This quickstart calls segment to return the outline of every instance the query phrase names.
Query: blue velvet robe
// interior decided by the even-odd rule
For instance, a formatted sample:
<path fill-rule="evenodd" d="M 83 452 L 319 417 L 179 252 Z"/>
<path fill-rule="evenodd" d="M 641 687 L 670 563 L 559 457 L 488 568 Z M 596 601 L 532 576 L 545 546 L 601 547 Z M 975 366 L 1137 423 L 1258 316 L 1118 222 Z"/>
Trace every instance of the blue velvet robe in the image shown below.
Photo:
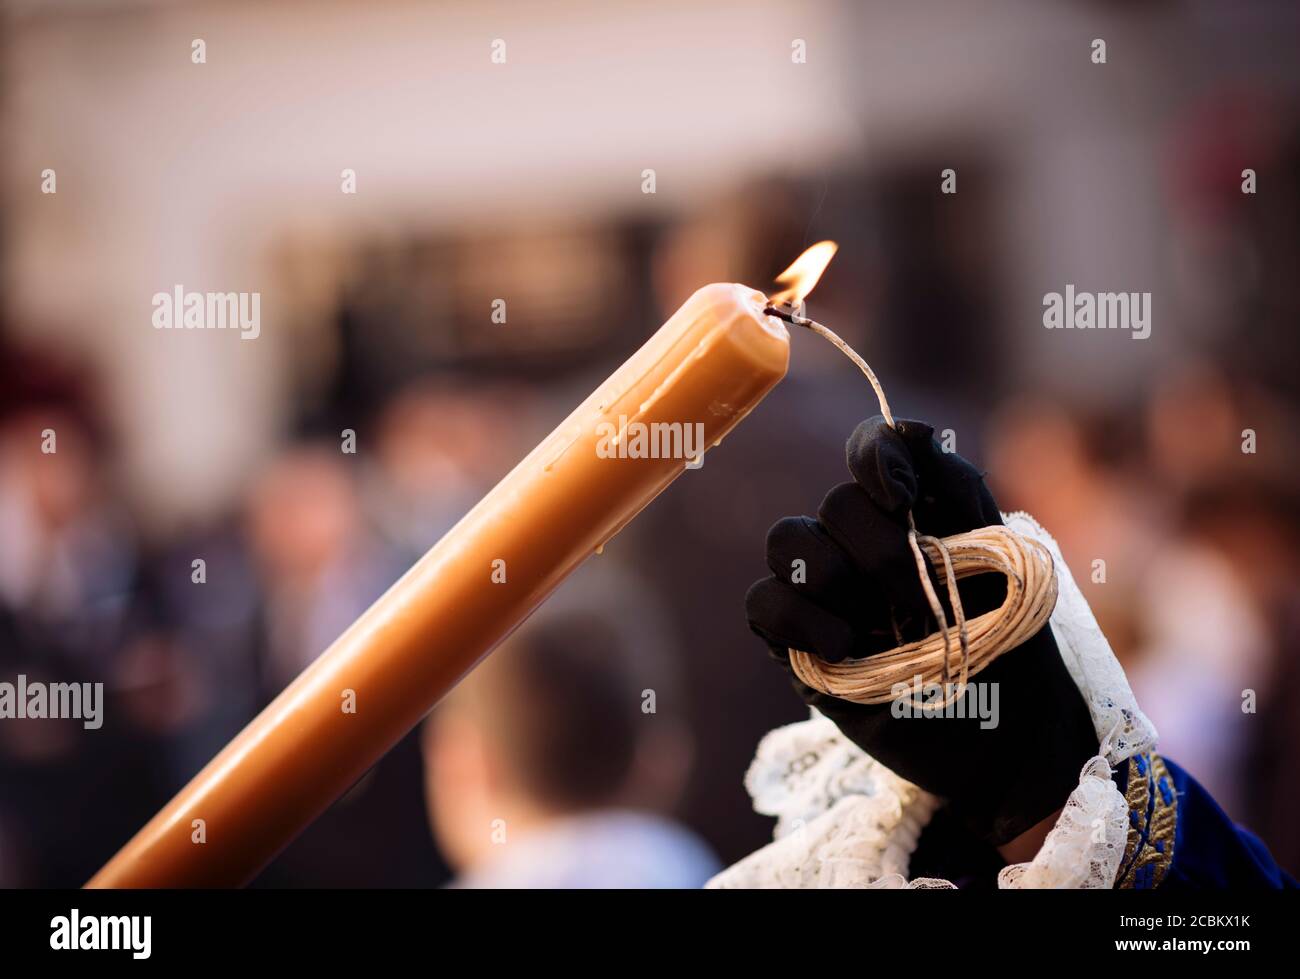
<path fill-rule="evenodd" d="M 1150 772 L 1151 764 L 1144 757 L 1130 765 L 1129 777 L 1150 778 L 1154 792 L 1162 797 L 1158 802 L 1152 799 L 1152 809 L 1172 799 L 1176 804 L 1172 844 L 1172 857 L 1163 873 L 1137 871 L 1131 875 L 1133 888 L 1147 888 L 1157 886 L 1163 889 L 1239 889 L 1297 887 L 1297 882 L 1273 860 L 1264 844 L 1251 832 L 1235 824 L 1196 780 L 1173 762 L 1159 759 L 1164 772 Z M 1126 881 L 1126 871 L 1148 851 L 1164 842 L 1148 834 L 1136 855 L 1127 858 L 1120 872 L 1120 882 Z M 1130 825 L 1139 828 L 1148 826 L 1146 815 L 1130 810 Z"/>
<path fill-rule="evenodd" d="M 1184 770 L 1153 752 L 1136 757 L 1118 768 L 1113 777 L 1129 804 L 1129 835 L 1115 887 L 1139 889 L 1260 889 L 1297 887 L 1296 881 L 1273 860 L 1265 846 L 1255 835 L 1233 823 L 1204 788 Z M 966 833 L 942 808 L 922 834 L 911 862 L 910 877 L 933 876 L 950 880 L 963 889 L 996 889 L 996 874 L 1005 864 L 994 848 Z"/>

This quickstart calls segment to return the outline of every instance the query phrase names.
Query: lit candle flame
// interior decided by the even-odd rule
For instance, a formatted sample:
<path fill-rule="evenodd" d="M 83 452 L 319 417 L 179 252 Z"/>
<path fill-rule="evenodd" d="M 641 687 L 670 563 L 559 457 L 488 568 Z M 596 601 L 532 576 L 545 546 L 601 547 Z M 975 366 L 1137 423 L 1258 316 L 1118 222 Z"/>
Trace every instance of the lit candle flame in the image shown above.
<path fill-rule="evenodd" d="M 787 287 L 770 297 L 769 301 L 774 305 L 784 303 L 796 306 L 802 303 L 815 287 L 824 271 L 839 247 L 835 241 L 824 240 L 813 245 L 803 252 L 775 281 Z"/>

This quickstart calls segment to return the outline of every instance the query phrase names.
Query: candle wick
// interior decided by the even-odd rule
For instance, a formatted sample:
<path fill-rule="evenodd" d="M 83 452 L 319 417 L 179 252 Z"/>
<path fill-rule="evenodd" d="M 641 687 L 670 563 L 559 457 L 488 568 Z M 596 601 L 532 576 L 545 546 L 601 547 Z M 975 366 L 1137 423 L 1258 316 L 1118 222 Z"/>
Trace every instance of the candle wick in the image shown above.
<path fill-rule="evenodd" d="M 869 381 L 877 397 L 882 415 L 889 426 L 897 431 L 897 427 L 882 386 L 870 365 L 848 344 L 834 332 L 822 324 L 798 314 L 792 306 L 782 305 L 768 305 L 764 311 L 794 325 L 805 328 L 821 336 L 833 344 L 852 361 L 856 364 Z"/>

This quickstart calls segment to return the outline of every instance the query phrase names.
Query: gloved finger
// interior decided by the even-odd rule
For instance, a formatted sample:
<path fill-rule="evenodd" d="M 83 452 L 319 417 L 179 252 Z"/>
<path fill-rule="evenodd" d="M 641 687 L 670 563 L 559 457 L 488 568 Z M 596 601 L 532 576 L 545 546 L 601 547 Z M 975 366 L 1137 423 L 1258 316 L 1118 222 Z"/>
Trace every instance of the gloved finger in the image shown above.
<path fill-rule="evenodd" d="M 933 536 L 946 537 L 980 527 L 1002 524 L 1001 514 L 979 470 L 956 452 L 945 452 L 928 424 L 900 419 L 899 433 L 906 444 L 918 478 L 918 495 L 913 508 L 913 515 L 918 529 Z M 1005 599 L 1006 579 L 999 574 L 984 574 L 961 580 L 959 587 L 963 607 L 968 618 L 997 607 Z M 939 592 L 943 603 L 947 609 L 946 589 Z"/>
<path fill-rule="evenodd" d="M 912 512 L 919 529 L 926 533 L 942 537 L 985 526 L 1002 524 L 1000 512 L 979 470 L 956 452 L 945 452 L 928 424 L 909 420 L 898 420 L 898 434 L 907 448 L 916 478 L 918 489 Z"/>
<path fill-rule="evenodd" d="M 904 636 L 915 638 L 925 634 L 929 605 L 920 583 L 904 517 L 886 512 L 877 507 L 865 489 L 856 482 L 839 484 L 828 493 L 819 509 L 819 521 L 834 540 L 850 557 L 871 588 L 883 594 L 892 612 L 894 624 Z"/>
<path fill-rule="evenodd" d="M 838 662 L 854 654 L 853 630 L 848 623 L 773 576 L 754 583 L 746 594 L 746 615 L 752 630 L 777 650 L 792 648 L 811 653 L 828 662 Z"/>
<path fill-rule="evenodd" d="M 859 423 L 846 443 L 846 457 L 849 469 L 855 480 L 879 508 L 887 513 L 904 515 L 912 507 L 918 493 L 918 481 L 909 447 L 901 434 L 893 429 L 880 414 Z"/>
<path fill-rule="evenodd" d="M 766 558 L 769 569 L 776 578 L 830 610 L 845 615 L 862 601 L 863 584 L 851 560 L 817 521 L 808 516 L 784 517 L 772 526 L 767 535 Z"/>
<path fill-rule="evenodd" d="M 919 532 L 941 537 L 1002 522 L 996 505 L 978 470 L 958 454 L 944 452 L 928 423 L 897 419 L 897 430 L 890 427 L 880 415 L 859 424 L 847 444 L 847 460 L 856 480 L 882 509 L 899 514 L 904 521 L 909 506 Z M 967 617 L 998 607 L 1005 596 L 1005 579 L 999 575 L 982 575 L 961 581 L 959 588 Z M 931 574 L 942 606 L 953 622 L 946 586 L 939 585 L 937 572 Z M 908 581 L 917 581 L 912 557 Z M 896 512 L 888 510 L 891 505 L 900 506 Z M 934 627 L 932 614 L 927 620 Z"/>

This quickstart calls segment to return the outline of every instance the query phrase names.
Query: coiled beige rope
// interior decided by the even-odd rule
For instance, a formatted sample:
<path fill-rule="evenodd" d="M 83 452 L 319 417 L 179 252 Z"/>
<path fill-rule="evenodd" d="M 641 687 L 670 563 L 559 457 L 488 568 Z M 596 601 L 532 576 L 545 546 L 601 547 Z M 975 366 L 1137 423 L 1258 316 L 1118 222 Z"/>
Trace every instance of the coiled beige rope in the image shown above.
<path fill-rule="evenodd" d="M 1032 638 L 1049 619 L 1057 600 L 1057 584 L 1052 557 L 1045 547 L 1002 526 L 990 526 L 941 539 L 919 533 L 909 511 L 909 544 L 915 557 L 919 580 L 940 632 L 868 657 L 829 664 L 811 654 L 791 648 L 789 654 L 794 675 L 808 686 L 838 698 L 862 704 L 882 704 L 898 699 L 897 687 L 904 684 L 915 707 L 944 708 L 965 694 L 968 681 L 1002 654 Z M 1003 573 L 1007 579 L 1007 595 L 1000 608 L 966 621 L 956 583 L 961 578 L 987 572 Z M 825 326 L 782 307 L 767 310 L 830 341 L 855 363 L 872 384 L 887 424 L 897 428 L 884 393 L 871 367 L 850 346 Z M 949 622 L 929 577 L 923 553 L 943 569 L 957 640 L 954 649 Z M 926 698 L 924 687 L 941 683 L 942 699 Z"/>

